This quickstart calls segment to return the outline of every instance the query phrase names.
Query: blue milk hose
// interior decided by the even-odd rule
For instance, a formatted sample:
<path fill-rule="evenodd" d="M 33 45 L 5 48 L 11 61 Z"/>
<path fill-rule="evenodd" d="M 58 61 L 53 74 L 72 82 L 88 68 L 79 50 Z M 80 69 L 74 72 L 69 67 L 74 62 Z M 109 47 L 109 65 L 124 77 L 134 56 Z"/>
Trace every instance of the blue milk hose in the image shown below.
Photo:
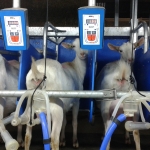
<path fill-rule="evenodd" d="M 50 138 L 49 134 L 48 129 L 46 118 L 46 116 L 44 112 L 42 112 L 39 114 L 42 128 L 43 136 L 44 150 L 50 150 L 51 149 L 50 144 Z"/>
<path fill-rule="evenodd" d="M 108 144 L 108 142 L 109 142 L 111 137 L 113 133 L 117 127 L 118 126 L 117 122 L 112 122 L 112 123 L 109 128 L 107 132 L 101 145 L 100 150 L 106 150 L 106 148 Z M 126 120 L 126 116 L 123 114 L 122 114 L 118 116 L 116 120 L 118 120 L 118 122 L 124 122 L 122 121 Z"/>

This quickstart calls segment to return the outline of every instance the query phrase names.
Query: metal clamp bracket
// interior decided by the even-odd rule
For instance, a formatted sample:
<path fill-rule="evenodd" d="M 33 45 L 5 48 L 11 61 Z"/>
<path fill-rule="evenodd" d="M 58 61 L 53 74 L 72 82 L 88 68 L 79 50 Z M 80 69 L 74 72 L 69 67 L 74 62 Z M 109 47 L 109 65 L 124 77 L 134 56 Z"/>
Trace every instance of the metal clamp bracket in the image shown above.
<path fill-rule="evenodd" d="M 108 100 L 109 101 L 118 99 L 117 98 L 117 96 L 116 89 L 108 89 L 100 91 L 104 94 L 103 95 L 100 99 L 96 100 L 99 101 Z"/>
<path fill-rule="evenodd" d="M 52 42 L 58 45 L 59 44 L 66 38 L 64 37 L 58 37 L 57 33 L 62 32 L 66 32 L 66 30 L 60 30 L 55 27 L 49 22 L 48 23 L 48 27 L 49 27 L 53 30 L 48 30 L 48 32 L 55 32 L 55 36 L 53 37 L 49 37 L 48 39 Z"/>
<path fill-rule="evenodd" d="M 112 90 L 105 90 L 103 91 L 104 97 L 110 98 L 117 99 L 117 97 L 116 90 L 114 89 L 110 89 Z"/>

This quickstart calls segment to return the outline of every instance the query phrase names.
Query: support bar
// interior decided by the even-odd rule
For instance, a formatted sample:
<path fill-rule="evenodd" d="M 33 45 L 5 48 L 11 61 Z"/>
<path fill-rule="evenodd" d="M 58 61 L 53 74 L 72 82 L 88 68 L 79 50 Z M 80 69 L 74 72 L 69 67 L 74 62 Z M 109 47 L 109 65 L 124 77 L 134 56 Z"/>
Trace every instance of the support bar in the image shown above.
<path fill-rule="evenodd" d="M 96 0 L 88 0 L 88 6 L 96 6 Z"/>
<path fill-rule="evenodd" d="M 104 90 L 100 91 L 46 91 L 46 93 L 47 93 L 49 97 L 57 97 L 68 98 L 72 97 L 85 98 L 109 98 L 116 99 L 116 90 Z M 20 90 L 16 91 L 0 91 L 0 96 L 5 97 L 20 97 L 22 95 L 27 91 L 25 90 Z"/>
<path fill-rule="evenodd" d="M 48 26 L 48 22 L 46 22 L 44 26 L 43 33 L 43 54 L 44 58 L 46 58 L 47 46 L 47 34 Z"/>
<path fill-rule="evenodd" d="M 132 13 L 131 26 L 131 30 L 134 30 L 137 26 L 138 23 L 137 16 L 138 4 L 138 0 L 132 0 Z M 131 36 L 131 40 L 130 38 L 131 42 L 135 43 L 137 40 L 137 33 L 132 33 Z"/>
<path fill-rule="evenodd" d="M 121 36 L 126 36 L 124 37 L 130 36 L 131 32 L 131 28 L 129 27 L 105 27 L 104 30 L 104 35 L 105 37 L 110 36 L 114 37 L 116 36 L 120 37 Z M 61 30 L 66 30 L 66 32 L 57 33 L 57 36 L 62 37 L 78 37 L 79 35 L 79 28 L 77 27 L 56 27 Z M 29 27 L 29 36 L 32 37 L 42 37 L 43 39 L 43 27 Z M 143 28 L 140 28 L 138 31 L 138 36 L 144 36 Z M 48 37 L 56 37 L 55 33 L 53 32 L 49 32 L 48 35 Z M 2 38 L 2 32 L 0 27 L 0 38 Z"/>
<path fill-rule="evenodd" d="M 119 26 L 119 0 L 115 0 L 115 21 L 114 26 L 117 27 Z"/>
<path fill-rule="evenodd" d="M 128 93 L 126 92 L 117 92 L 117 94 L 115 89 L 111 90 L 107 90 L 93 91 L 46 91 L 46 93 L 47 93 L 49 97 L 54 97 L 69 98 L 73 97 L 84 98 L 105 98 L 105 99 L 109 98 L 109 99 L 111 98 L 115 100 L 116 98 L 120 98 L 124 95 Z M 0 91 L 0 96 L 5 97 L 19 97 L 26 92 L 26 90 L 10 91 L 6 90 L 4 91 Z M 146 91 L 138 91 L 144 95 L 148 95 L 146 96 L 150 97 L 150 92 Z M 135 91 L 133 91 L 135 95 L 135 93 L 139 94 Z"/>
<path fill-rule="evenodd" d="M 13 8 L 20 8 L 20 0 L 13 0 Z"/>

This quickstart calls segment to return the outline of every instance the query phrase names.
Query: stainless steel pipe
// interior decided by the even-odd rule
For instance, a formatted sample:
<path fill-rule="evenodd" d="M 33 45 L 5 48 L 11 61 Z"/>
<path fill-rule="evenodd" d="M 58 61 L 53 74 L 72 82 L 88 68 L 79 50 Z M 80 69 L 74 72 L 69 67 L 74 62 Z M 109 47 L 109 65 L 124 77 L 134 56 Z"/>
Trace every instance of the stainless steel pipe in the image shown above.
<path fill-rule="evenodd" d="M 96 0 L 88 0 L 88 6 L 96 6 Z"/>
<path fill-rule="evenodd" d="M 109 99 L 111 98 L 112 100 L 117 98 L 121 98 L 124 95 L 128 93 L 126 92 L 117 92 L 113 89 L 114 90 L 108 90 L 92 91 L 46 91 L 46 93 L 47 93 L 49 97 L 54 97 L 69 98 L 73 97 L 84 98 L 105 98 L 105 99 L 109 98 Z M 22 90 L 14 91 L 2 90 L 4 91 L 0 91 L 0 96 L 3 97 L 19 97 L 26 92 L 26 90 Z M 143 94 L 144 95 L 148 95 L 146 96 L 150 97 L 150 92 L 145 91 L 141 91 L 139 92 Z M 135 90 L 134 93 L 136 92 Z"/>
<path fill-rule="evenodd" d="M 13 0 L 13 8 L 20 8 L 20 0 Z"/>
<path fill-rule="evenodd" d="M 119 26 L 119 0 L 115 0 L 115 21 L 114 26 L 117 27 Z"/>
<path fill-rule="evenodd" d="M 133 30 L 131 31 L 134 33 L 138 31 L 142 26 L 144 30 L 144 39 L 145 37 L 144 46 L 144 53 L 146 53 L 149 47 L 149 42 L 148 38 L 149 40 L 149 35 L 148 26 L 146 22 L 145 21 L 141 21 L 139 25 Z"/>
<path fill-rule="evenodd" d="M 43 29 L 43 52 L 44 60 L 46 58 L 47 46 L 47 36 L 48 26 L 48 22 L 46 22 Z"/>
<path fill-rule="evenodd" d="M 87 98 L 97 98 L 104 97 L 104 94 L 106 94 L 101 91 L 46 91 L 46 93 L 47 93 L 49 97 L 55 97 L 68 98 L 72 97 Z M 19 97 L 27 91 L 25 90 L 19 90 L 17 91 L 0 91 L 0 96 L 3 97 Z"/>
<path fill-rule="evenodd" d="M 131 16 L 132 14 L 131 19 L 132 17 L 131 22 L 131 30 L 132 30 L 136 29 L 134 28 L 137 27 L 138 23 L 137 15 L 138 5 L 138 0 L 132 0 L 132 12 Z M 137 41 L 137 33 L 132 33 L 131 36 L 130 41 L 134 43 Z"/>

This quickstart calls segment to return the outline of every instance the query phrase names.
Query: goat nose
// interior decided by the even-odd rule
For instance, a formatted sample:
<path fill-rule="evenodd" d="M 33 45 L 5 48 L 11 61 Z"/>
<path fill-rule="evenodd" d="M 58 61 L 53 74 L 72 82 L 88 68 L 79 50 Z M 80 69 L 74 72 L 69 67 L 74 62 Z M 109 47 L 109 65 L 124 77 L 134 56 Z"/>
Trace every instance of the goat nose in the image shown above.
<path fill-rule="evenodd" d="M 128 59 L 129 63 L 132 63 L 133 61 L 132 57 L 131 59 Z"/>

